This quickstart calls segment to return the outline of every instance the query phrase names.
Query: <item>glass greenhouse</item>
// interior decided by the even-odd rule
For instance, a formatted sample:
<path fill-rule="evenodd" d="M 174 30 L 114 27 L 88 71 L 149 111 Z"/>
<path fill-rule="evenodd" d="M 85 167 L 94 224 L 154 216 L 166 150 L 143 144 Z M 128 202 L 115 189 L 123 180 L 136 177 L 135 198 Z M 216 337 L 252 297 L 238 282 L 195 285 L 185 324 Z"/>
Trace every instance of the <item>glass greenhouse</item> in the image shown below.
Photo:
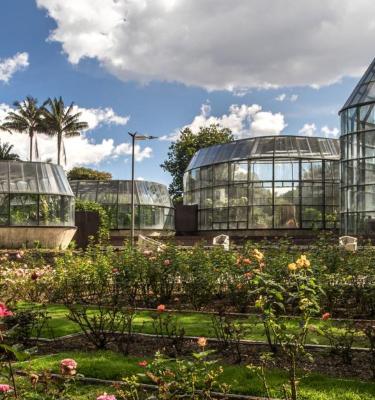
<path fill-rule="evenodd" d="M 71 190 L 69 183 L 63 170 L 60 166 L 48 163 L 9 161 L 0 161 L 0 226 L 8 226 L 29 227 L 33 226 L 58 227 L 74 227 L 74 196 Z"/>
<path fill-rule="evenodd" d="M 198 205 L 198 227 L 199 231 L 224 230 L 273 230 L 334 229 L 338 228 L 339 194 L 339 170 L 340 148 L 338 140 L 325 138 L 288 136 L 271 136 L 245 139 L 201 149 L 193 157 L 184 176 L 184 205 Z"/>
<path fill-rule="evenodd" d="M 116 230 L 130 230 L 131 226 L 131 180 L 93 181 L 82 181 L 70 181 L 71 187 L 77 198 L 93 201 L 101 204 L 107 210 L 111 223 L 111 229 Z M 174 209 L 170 198 L 166 186 L 157 183 L 145 181 L 135 181 L 135 229 L 139 230 L 168 231 L 174 231 Z"/>
<path fill-rule="evenodd" d="M 375 229 L 375 58 L 343 107 L 340 111 L 341 123 L 341 144 L 342 164 L 341 187 L 341 228 L 343 233 L 352 234 L 375 235 Z"/>

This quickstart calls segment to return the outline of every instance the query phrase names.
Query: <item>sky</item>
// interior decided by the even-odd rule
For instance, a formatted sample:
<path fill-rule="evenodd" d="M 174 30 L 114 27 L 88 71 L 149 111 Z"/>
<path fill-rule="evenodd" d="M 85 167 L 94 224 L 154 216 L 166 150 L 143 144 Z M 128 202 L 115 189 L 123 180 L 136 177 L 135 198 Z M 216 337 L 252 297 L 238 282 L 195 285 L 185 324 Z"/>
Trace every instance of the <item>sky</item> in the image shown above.
<path fill-rule="evenodd" d="M 76 111 L 82 113 L 81 118 L 89 123 L 89 128 L 79 137 L 65 139 L 66 169 L 81 165 L 111 172 L 116 179 L 130 178 L 130 160 L 131 148 L 128 132 L 137 132 L 159 137 L 154 140 L 139 142 L 136 148 L 136 178 L 169 184 L 171 177 L 159 167 L 167 156 L 168 148 L 185 126 L 195 130 L 215 122 L 231 129 L 236 138 L 286 134 L 333 137 L 339 137 L 338 111 L 375 55 L 371 52 L 375 35 L 375 2 L 369 0 L 199 0 L 1 0 L 0 21 L 0 123 L 12 109 L 14 100 L 22 101 L 29 94 L 42 102 L 48 98 L 62 96 L 67 105 L 74 101 Z M 27 135 L 0 133 L 0 139 L 14 144 L 15 151 L 27 160 L 29 144 Z M 40 134 L 37 139 L 41 160 L 56 159 L 56 139 Z"/>

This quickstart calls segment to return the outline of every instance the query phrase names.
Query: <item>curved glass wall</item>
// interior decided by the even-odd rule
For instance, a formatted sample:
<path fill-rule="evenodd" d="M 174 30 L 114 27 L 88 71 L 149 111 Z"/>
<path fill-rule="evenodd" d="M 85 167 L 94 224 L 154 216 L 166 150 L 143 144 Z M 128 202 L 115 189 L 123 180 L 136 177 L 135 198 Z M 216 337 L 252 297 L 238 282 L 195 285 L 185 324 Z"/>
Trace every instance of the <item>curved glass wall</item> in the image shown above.
<path fill-rule="evenodd" d="M 358 84 L 340 112 L 341 122 L 341 143 L 342 165 L 341 188 L 341 228 L 343 233 L 352 234 L 375 235 L 375 229 L 375 59 Z"/>
<path fill-rule="evenodd" d="M 8 161 L 0 161 L 0 226 L 51 226 L 56 227 L 63 226 L 74 227 L 74 197 L 63 169 L 58 165 L 47 163 Z"/>
<path fill-rule="evenodd" d="M 73 191 L 77 197 L 86 200 L 94 201 L 102 205 L 106 210 L 109 216 L 111 223 L 111 229 L 128 230 L 131 228 L 131 180 L 93 181 L 81 181 L 71 181 L 70 183 Z M 174 230 L 174 209 L 170 198 L 166 186 L 157 183 L 144 181 L 135 181 L 135 195 L 134 199 L 135 209 L 135 229 L 146 230 Z"/>
<path fill-rule="evenodd" d="M 334 229 L 338 227 L 339 191 L 339 141 L 333 139 L 291 136 L 272 136 L 246 139 L 202 149 L 195 154 L 188 167 L 184 177 L 184 204 L 189 205 L 198 204 L 199 215 L 198 222 L 199 230 L 249 230 L 272 229 Z"/>

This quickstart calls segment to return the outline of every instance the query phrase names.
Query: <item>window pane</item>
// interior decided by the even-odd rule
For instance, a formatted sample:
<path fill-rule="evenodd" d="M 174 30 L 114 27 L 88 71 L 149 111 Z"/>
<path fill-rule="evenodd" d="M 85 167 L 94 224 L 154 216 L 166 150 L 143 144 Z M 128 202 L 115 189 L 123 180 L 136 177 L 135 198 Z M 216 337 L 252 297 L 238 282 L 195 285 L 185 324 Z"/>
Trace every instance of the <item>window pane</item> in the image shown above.
<path fill-rule="evenodd" d="M 323 188 L 321 183 L 303 183 L 302 188 L 302 204 L 307 205 L 319 205 L 323 204 Z"/>
<path fill-rule="evenodd" d="M 229 183 L 228 182 L 228 164 L 226 163 L 222 164 L 219 164 L 214 166 L 214 181 L 216 185 L 225 184 Z"/>
<path fill-rule="evenodd" d="M 9 195 L 5 194 L 0 194 L 0 225 L 6 225 L 8 224 L 9 212 Z"/>
<path fill-rule="evenodd" d="M 299 192 L 298 183 L 294 184 L 287 182 L 283 183 L 281 182 L 277 182 L 276 181 L 274 190 L 275 192 L 275 204 L 298 204 L 299 202 Z"/>
<path fill-rule="evenodd" d="M 290 180 L 298 180 L 299 178 L 299 164 L 295 162 L 292 162 L 288 160 L 288 161 L 279 162 L 275 162 L 275 176 L 274 180 L 276 181 L 281 180 L 281 181 Z"/>
<path fill-rule="evenodd" d="M 272 206 L 254 206 L 249 208 L 249 214 L 248 223 L 249 229 L 263 229 L 272 228 L 272 219 L 273 221 L 272 212 Z"/>
<path fill-rule="evenodd" d="M 321 228 L 322 226 L 323 212 L 323 208 L 320 206 L 304 206 L 302 209 L 302 224 L 303 228 Z"/>
<path fill-rule="evenodd" d="M 233 207 L 229 208 L 229 220 L 232 221 L 247 221 L 247 207 Z"/>
<path fill-rule="evenodd" d="M 11 195 L 10 202 L 10 225 L 38 225 L 38 195 L 26 194 L 24 195 Z"/>
<path fill-rule="evenodd" d="M 250 180 L 255 181 L 272 181 L 273 179 L 273 167 L 272 162 L 266 161 L 268 162 L 258 161 L 256 162 L 250 162 Z"/>
<path fill-rule="evenodd" d="M 39 200 L 39 221 L 40 225 L 49 226 L 69 226 L 73 225 L 73 198 L 65 196 L 55 195 L 40 195 Z"/>
<path fill-rule="evenodd" d="M 119 204 L 118 209 L 118 229 L 130 229 L 131 227 L 131 207 L 132 206 L 128 205 Z M 139 230 L 139 206 L 135 206 L 135 228 Z"/>
<path fill-rule="evenodd" d="M 275 206 L 275 228 L 279 228 L 292 229 L 299 227 L 299 207 L 291 205 L 285 205 L 281 206 Z"/>
<path fill-rule="evenodd" d="M 246 162 L 236 162 L 230 164 L 231 174 L 231 180 L 234 181 L 247 181 L 248 173 L 248 163 Z"/>
<path fill-rule="evenodd" d="M 244 206 L 248 204 L 248 188 L 247 184 L 243 184 L 245 185 L 236 185 L 230 186 L 229 191 L 229 205 L 232 206 L 240 206 L 240 205 Z"/>
<path fill-rule="evenodd" d="M 18 163 L 14 162 L 10 164 L 10 192 L 29 192 L 38 193 L 39 191 L 37 182 L 36 165 L 38 164 L 30 163 Z"/>
<path fill-rule="evenodd" d="M 204 167 L 200 169 L 200 175 L 201 187 L 213 186 L 212 185 L 213 177 L 212 172 L 212 168 L 211 166 L 209 167 Z"/>
<path fill-rule="evenodd" d="M 228 188 L 226 187 L 221 187 L 217 188 L 214 188 L 213 192 L 214 200 L 214 208 L 219 207 L 226 207 L 228 204 Z"/>
<path fill-rule="evenodd" d="M 213 192 L 212 188 L 208 188 L 210 189 L 203 189 L 201 190 L 200 203 L 200 207 L 203 208 L 212 208 L 213 206 Z"/>
<path fill-rule="evenodd" d="M 204 230 L 211 230 L 212 228 L 212 211 L 199 211 L 199 229 Z"/>
<path fill-rule="evenodd" d="M 272 205 L 272 195 L 273 191 L 272 187 L 272 183 L 255 183 L 251 185 L 249 185 L 249 205 Z"/>

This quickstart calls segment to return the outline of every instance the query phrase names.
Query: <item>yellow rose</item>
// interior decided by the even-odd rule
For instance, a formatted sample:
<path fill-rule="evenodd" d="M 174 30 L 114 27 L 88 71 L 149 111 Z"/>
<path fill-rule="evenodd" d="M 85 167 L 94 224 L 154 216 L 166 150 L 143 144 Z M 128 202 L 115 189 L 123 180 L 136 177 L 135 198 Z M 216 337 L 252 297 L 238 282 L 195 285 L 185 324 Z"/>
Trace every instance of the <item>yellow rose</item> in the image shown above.
<path fill-rule="evenodd" d="M 297 270 L 297 266 L 296 263 L 291 263 L 288 265 L 288 269 L 291 271 L 293 271 Z"/>

